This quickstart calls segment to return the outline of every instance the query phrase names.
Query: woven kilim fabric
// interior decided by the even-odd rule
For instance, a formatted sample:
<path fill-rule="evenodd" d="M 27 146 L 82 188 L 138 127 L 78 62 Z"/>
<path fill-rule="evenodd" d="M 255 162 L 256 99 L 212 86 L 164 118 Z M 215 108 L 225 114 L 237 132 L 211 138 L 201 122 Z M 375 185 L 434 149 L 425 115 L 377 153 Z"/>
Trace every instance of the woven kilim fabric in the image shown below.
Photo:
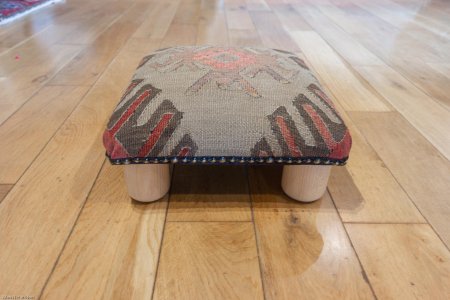
<path fill-rule="evenodd" d="M 278 50 L 244 47 L 183 46 L 159 50 L 143 58 L 131 82 L 114 111 L 105 131 L 103 141 L 111 162 L 116 164 L 181 162 L 190 163 L 249 163 L 342 164 L 347 160 L 351 145 L 351 138 L 347 128 L 330 100 L 321 89 L 319 83 L 301 59 L 289 52 Z"/>

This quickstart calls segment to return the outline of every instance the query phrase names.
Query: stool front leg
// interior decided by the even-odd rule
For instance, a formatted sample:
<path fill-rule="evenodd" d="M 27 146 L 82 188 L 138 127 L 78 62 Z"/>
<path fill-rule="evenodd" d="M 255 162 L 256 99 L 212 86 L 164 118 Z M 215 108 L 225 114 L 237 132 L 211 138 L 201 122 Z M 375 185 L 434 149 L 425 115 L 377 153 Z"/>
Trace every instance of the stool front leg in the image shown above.
<path fill-rule="evenodd" d="M 283 166 L 282 183 L 282 189 L 289 197 L 302 202 L 311 202 L 320 199 L 325 193 L 331 169 L 331 166 L 298 165 Z"/>
<path fill-rule="evenodd" d="M 170 175 L 169 164 L 134 164 L 124 166 L 124 173 L 129 195 L 132 198 L 137 201 L 144 202 L 150 202 L 155 201 L 163 197 L 169 191 L 170 185 Z"/>

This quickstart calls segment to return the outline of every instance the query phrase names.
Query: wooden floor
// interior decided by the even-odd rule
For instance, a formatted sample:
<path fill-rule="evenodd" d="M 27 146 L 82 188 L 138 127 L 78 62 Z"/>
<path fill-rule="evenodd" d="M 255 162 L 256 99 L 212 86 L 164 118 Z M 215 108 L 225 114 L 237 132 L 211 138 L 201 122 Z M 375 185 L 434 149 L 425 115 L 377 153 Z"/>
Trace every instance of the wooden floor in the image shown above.
<path fill-rule="evenodd" d="M 65 0 L 0 28 L 0 296 L 28 296 L 45 299 L 441 299 L 450 298 L 450 3 L 445 0 Z M 352 132 L 354 144 L 347 167 L 333 169 L 327 193 L 320 201 L 310 204 L 302 204 L 289 200 L 280 189 L 280 167 L 175 167 L 170 195 L 158 202 L 147 204 L 132 202 L 126 192 L 121 168 L 111 166 L 105 160 L 101 137 L 106 121 L 142 56 L 156 48 L 185 44 L 243 45 L 264 46 L 293 51 L 306 59 L 334 100 Z"/>

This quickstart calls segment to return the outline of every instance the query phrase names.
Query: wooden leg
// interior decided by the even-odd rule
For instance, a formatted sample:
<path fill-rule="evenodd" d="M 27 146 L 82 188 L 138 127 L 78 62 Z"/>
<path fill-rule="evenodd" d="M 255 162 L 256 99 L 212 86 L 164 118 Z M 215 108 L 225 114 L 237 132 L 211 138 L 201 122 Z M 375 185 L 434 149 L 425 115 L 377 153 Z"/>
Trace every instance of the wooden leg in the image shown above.
<path fill-rule="evenodd" d="M 283 166 L 282 184 L 282 188 L 288 196 L 296 200 L 304 202 L 311 202 L 317 200 L 323 196 L 326 189 L 329 176 L 331 170 L 331 166 L 299 165 Z"/>
<path fill-rule="evenodd" d="M 125 179 L 130 197 L 137 201 L 144 202 L 150 202 L 155 201 L 161 198 L 169 191 L 170 183 L 170 172 L 168 164 L 151 164 L 147 165 L 139 164 L 127 165 L 124 168 Z"/>

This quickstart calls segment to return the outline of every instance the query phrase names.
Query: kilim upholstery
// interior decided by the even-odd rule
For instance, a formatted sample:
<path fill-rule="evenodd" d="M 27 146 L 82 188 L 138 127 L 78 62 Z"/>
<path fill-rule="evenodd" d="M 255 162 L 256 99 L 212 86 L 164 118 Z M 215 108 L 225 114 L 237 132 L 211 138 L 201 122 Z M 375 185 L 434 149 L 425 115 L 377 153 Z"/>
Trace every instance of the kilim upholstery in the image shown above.
<path fill-rule="evenodd" d="M 348 157 L 351 146 L 351 138 L 348 130 L 331 101 L 322 90 L 317 80 L 302 60 L 292 53 L 279 50 L 244 47 L 183 46 L 159 50 L 143 58 L 131 82 L 113 113 L 103 137 L 107 155 L 113 164 L 148 163 L 166 163 L 173 162 L 218 164 L 239 163 L 274 163 L 336 165 L 344 164 Z"/>

